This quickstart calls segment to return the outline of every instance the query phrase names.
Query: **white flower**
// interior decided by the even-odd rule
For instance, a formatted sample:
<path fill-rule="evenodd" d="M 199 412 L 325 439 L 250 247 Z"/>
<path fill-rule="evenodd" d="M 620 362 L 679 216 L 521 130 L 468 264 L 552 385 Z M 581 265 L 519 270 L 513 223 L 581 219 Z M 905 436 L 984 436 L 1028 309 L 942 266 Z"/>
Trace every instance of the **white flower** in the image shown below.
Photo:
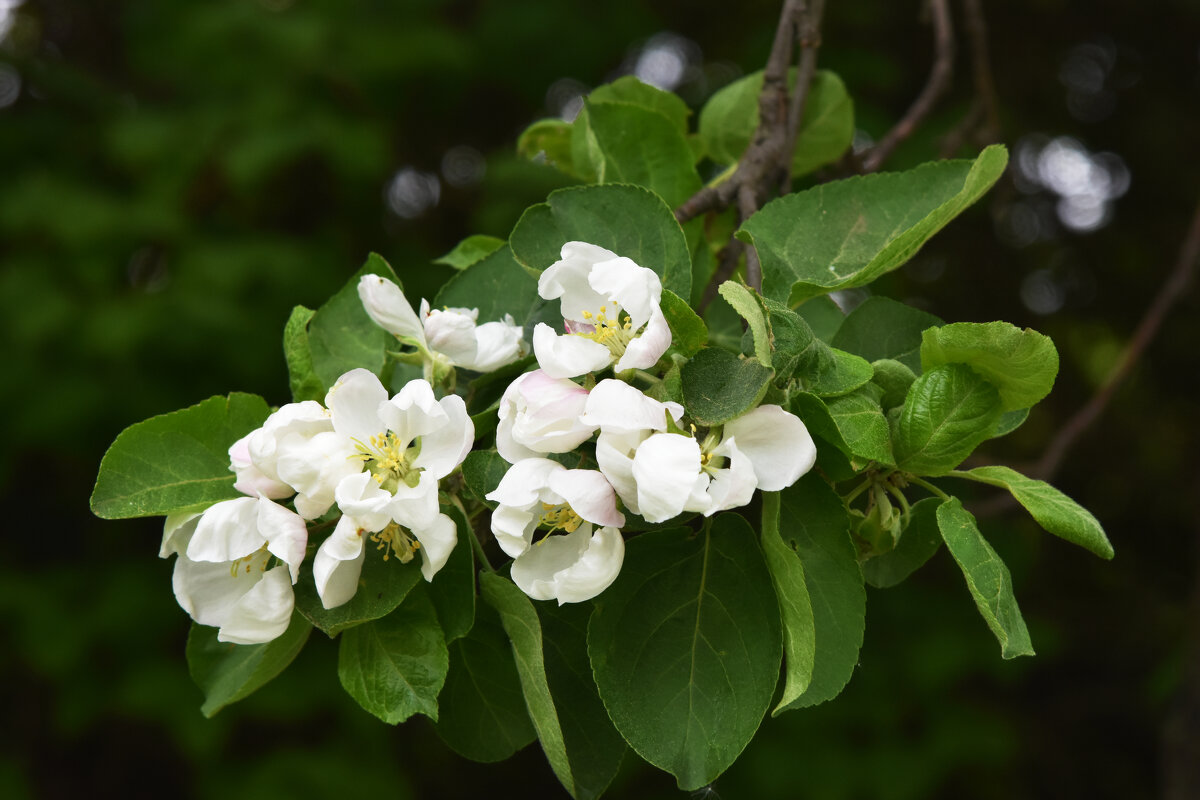
<path fill-rule="evenodd" d="M 295 605 L 292 585 L 296 582 L 307 543 L 307 530 L 303 518 L 266 498 L 245 497 L 216 503 L 197 518 L 170 516 L 164 530 L 163 551 L 178 552 L 173 578 L 174 591 L 179 604 L 199 624 L 218 627 L 218 640 L 240 644 L 255 644 L 270 641 L 286 631 Z M 281 564 L 270 568 L 271 557 L 278 558 Z"/>
<path fill-rule="evenodd" d="M 496 436 L 496 447 L 501 456 L 511 463 L 548 453 L 564 453 L 570 451 L 591 437 L 597 426 L 579 421 L 588 401 L 588 391 L 570 380 L 551 378 L 539 369 L 521 376 L 511 383 L 502 396 L 498 412 L 499 421 Z"/>
<path fill-rule="evenodd" d="M 592 532 L 591 525 L 585 523 L 571 533 L 546 537 L 514 561 L 511 571 L 512 581 L 530 597 L 537 600 L 557 600 L 559 604 L 585 601 L 598 595 L 614 581 L 619 573 L 623 562 L 624 540 L 619 530 L 613 527 L 602 527 Z"/>
<path fill-rule="evenodd" d="M 706 516 L 749 503 L 755 489 L 777 491 L 791 485 L 815 464 L 815 446 L 805 426 L 798 418 L 776 405 L 763 405 L 724 425 L 719 435 L 712 431 L 702 444 L 689 436 L 673 433 L 655 433 L 639 444 L 633 457 L 632 472 L 641 514 L 650 522 L 662 522 L 686 511 L 703 512 Z"/>
<path fill-rule="evenodd" d="M 456 366 L 480 372 L 490 372 L 515 361 L 526 353 L 522 330 L 507 313 L 503 320 L 477 324 L 478 309 L 454 308 L 431 310 L 427 300 L 421 300 L 419 315 L 415 312 L 400 288 L 394 282 L 377 275 L 365 275 L 359 280 L 358 293 L 368 315 L 381 327 L 417 349 L 431 366 L 431 375 L 435 372 L 434 363 Z"/>
<path fill-rule="evenodd" d="M 540 322 L 534 330 L 533 343 L 539 366 L 551 377 L 568 378 L 603 369 L 615 361 L 614 371 L 652 367 L 671 344 L 670 329 L 660 307 L 662 287 L 658 276 L 652 271 L 601 247 L 581 242 L 568 242 L 562 247 L 560 260 L 546 269 L 539 278 L 539 294 L 546 299 L 560 299 L 567 334 L 558 336 L 549 325 Z"/>

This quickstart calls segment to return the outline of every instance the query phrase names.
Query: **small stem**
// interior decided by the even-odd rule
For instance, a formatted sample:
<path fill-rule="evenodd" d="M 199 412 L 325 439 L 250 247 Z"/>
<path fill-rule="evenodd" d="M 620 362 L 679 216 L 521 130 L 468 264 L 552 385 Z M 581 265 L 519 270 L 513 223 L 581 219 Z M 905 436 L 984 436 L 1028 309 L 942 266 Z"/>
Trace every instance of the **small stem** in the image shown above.
<path fill-rule="evenodd" d="M 450 501 L 459 511 L 467 522 L 472 546 L 477 559 L 484 567 L 489 572 L 495 572 L 494 568 L 491 564 L 475 531 L 472 523 L 473 517 L 477 515 L 481 509 L 476 509 L 475 514 L 468 514 L 459 497 L 456 495 L 450 495 Z"/>
<path fill-rule="evenodd" d="M 847 507 L 872 484 L 873 479 L 871 477 L 867 477 L 848 494 L 842 498 L 844 503 Z"/>
<path fill-rule="evenodd" d="M 951 500 L 950 496 L 936 486 L 921 478 L 909 475 L 908 480 L 909 482 L 925 489 L 945 501 Z"/>
<path fill-rule="evenodd" d="M 910 512 L 910 507 L 904 494 L 898 488 L 889 482 L 885 482 L 885 488 L 898 502 L 901 507 L 903 515 L 907 519 Z"/>

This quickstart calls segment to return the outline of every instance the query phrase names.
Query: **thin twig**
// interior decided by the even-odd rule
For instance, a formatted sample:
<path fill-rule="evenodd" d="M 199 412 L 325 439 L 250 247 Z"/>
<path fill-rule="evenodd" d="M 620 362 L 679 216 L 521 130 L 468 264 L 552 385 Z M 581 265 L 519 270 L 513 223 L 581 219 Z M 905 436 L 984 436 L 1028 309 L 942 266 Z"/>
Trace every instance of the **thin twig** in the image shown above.
<path fill-rule="evenodd" d="M 952 77 L 955 46 L 949 11 L 948 0 L 929 0 L 934 32 L 935 59 L 926 84 L 904 116 L 861 160 L 863 172 L 875 172 L 900 143 L 910 136 L 932 109 L 940 97 L 948 88 Z"/>
<path fill-rule="evenodd" d="M 744 247 L 746 267 L 746 284 L 758 291 L 762 290 L 762 276 L 760 262 L 754 246 Z M 738 198 L 739 216 L 742 221 L 746 220 L 756 212 L 759 206 L 755 188 L 749 184 L 743 184 L 740 189 Z"/>
<path fill-rule="evenodd" d="M 717 297 L 720 284 L 731 278 L 735 271 L 744 248 L 743 243 L 737 239 L 731 239 L 718 255 L 718 266 L 706 287 L 704 294 L 696 309 L 697 313 L 702 314 L 711 302 Z"/>
<path fill-rule="evenodd" d="M 1200 204 L 1195 211 L 1187 234 L 1183 242 L 1175 265 L 1140 321 L 1130 341 L 1116 364 L 1092 398 L 1061 427 L 1032 471 L 1034 477 L 1048 480 L 1056 473 L 1066 455 L 1080 437 L 1104 412 L 1115 392 L 1135 367 L 1146 348 L 1153 340 L 1170 310 L 1184 295 L 1193 279 L 1200 256 Z"/>
<path fill-rule="evenodd" d="M 790 190 L 792 160 L 789 155 L 793 152 L 816 68 L 817 50 L 821 45 L 820 26 L 825 0 L 810 0 L 807 8 L 802 8 L 797 23 L 797 45 L 799 49 L 797 76 L 788 107 L 787 124 L 784 141 L 783 152 L 789 154 L 783 166 L 784 173 L 780 190 L 782 194 Z"/>
<path fill-rule="evenodd" d="M 989 143 L 998 137 L 1001 129 L 998 98 L 993 79 L 990 63 L 987 28 L 982 6 L 982 0 L 964 0 L 964 27 L 971 43 L 973 71 L 977 99 L 982 105 L 984 116 L 984 126 L 981 130 L 981 134 Z"/>

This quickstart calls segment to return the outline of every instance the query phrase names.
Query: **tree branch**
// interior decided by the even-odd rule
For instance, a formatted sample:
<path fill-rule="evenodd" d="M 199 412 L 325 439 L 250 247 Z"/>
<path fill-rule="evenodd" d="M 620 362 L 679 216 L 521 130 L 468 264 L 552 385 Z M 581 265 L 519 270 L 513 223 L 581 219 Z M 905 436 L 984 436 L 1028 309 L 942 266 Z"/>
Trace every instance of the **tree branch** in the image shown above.
<path fill-rule="evenodd" d="M 811 0 L 806 13 L 802 10 L 797 26 L 797 45 L 800 52 L 798 62 L 797 77 L 788 108 L 787 126 L 785 134 L 783 152 L 788 155 L 784 164 L 784 173 L 780 190 L 782 194 L 790 190 L 792 160 L 790 156 L 795 151 L 795 145 L 816 68 L 817 50 L 821 46 L 820 26 L 825 0 Z"/>
<path fill-rule="evenodd" d="M 861 160 L 863 172 L 875 172 L 899 144 L 911 135 L 916 128 L 930 112 L 939 98 L 948 88 L 952 77 L 955 46 L 949 11 L 948 0 L 929 0 L 934 32 L 935 59 L 928 79 L 924 87 L 904 116 Z"/>
<path fill-rule="evenodd" d="M 944 158 L 952 157 L 972 134 L 977 144 L 986 145 L 999 140 L 1001 132 L 998 97 L 995 88 L 990 64 L 987 29 L 982 6 L 982 0 L 964 0 L 964 27 L 970 41 L 972 57 L 972 69 L 975 86 L 975 97 L 968 112 L 956 127 L 943 138 L 939 154 Z"/>

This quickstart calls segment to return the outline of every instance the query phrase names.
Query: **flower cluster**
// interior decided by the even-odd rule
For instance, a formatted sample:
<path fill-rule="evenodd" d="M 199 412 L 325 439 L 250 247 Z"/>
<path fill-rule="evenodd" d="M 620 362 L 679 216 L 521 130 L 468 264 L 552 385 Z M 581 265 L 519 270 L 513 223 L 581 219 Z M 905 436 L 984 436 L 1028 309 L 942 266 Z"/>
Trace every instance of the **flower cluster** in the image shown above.
<path fill-rule="evenodd" d="M 637 387 L 639 381 L 662 390 L 662 376 L 671 365 L 671 330 L 661 308 L 662 285 L 656 273 L 594 244 L 568 242 L 557 261 L 539 276 L 540 297 L 560 303 L 562 331 L 540 322 L 531 333 L 537 368 L 512 380 L 498 402 L 495 449 L 510 466 L 486 499 L 493 506 L 489 526 L 499 549 L 512 558 L 511 579 L 532 599 L 583 602 L 603 592 L 620 574 L 630 516 L 640 517 L 636 530 L 689 514 L 709 515 L 749 503 L 756 488 L 775 492 L 793 483 L 815 463 L 815 447 L 802 421 L 777 405 L 761 405 L 723 425 L 698 430 L 679 403 Z M 286 631 L 295 603 L 293 589 L 308 551 L 310 530 L 329 530 L 311 560 L 312 581 L 325 609 L 339 606 L 354 598 L 368 550 L 405 563 L 420 555 L 422 575 L 430 581 L 446 562 L 459 537 L 455 522 L 439 509 L 439 483 L 462 465 L 476 439 L 463 397 L 451 392 L 439 398 L 435 389 L 454 386 L 455 367 L 485 372 L 510 364 L 526 353 L 522 330 L 510 318 L 478 325 L 475 309 L 433 309 L 423 300 L 417 314 L 395 282 L 369 274 L 357 286 L 364 308 L 374 321 L 414 350 L 398 357 L 423 365 L 425 378 L 409 381 L 392 397 L 375 374 L 359 368 L 342 375 L 321 403 L 312 400 L 284 405 L 228 450 L 240 497 L 215 504 L 200 513 L 168 517 L 160 555 L 178 555 L 173 580 L 177 601 L 198 623 L 218 627 L 222 642 L 267 642 Z"/>

